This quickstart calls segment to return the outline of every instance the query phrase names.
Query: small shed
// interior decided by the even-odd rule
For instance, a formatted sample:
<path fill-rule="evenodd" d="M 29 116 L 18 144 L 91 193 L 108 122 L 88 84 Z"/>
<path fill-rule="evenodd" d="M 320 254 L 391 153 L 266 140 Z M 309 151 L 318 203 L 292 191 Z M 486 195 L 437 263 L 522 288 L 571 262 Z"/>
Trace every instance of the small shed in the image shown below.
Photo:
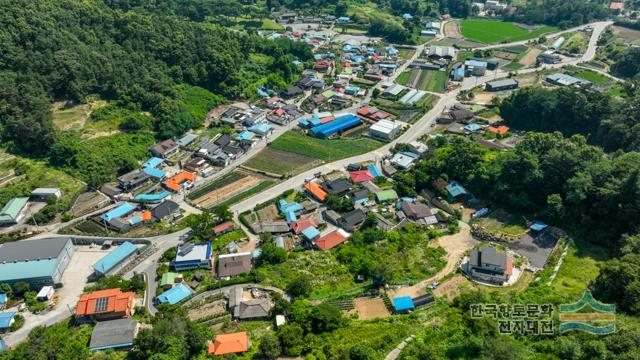
<path fill-rule="evenodd" d="M 397 312 L 401 313 L 410 311 L 416 308 L 411 297 L 409 296 L 401 296 L 399 297 L 394 297 L 392 300 L 394 311 Z"/>

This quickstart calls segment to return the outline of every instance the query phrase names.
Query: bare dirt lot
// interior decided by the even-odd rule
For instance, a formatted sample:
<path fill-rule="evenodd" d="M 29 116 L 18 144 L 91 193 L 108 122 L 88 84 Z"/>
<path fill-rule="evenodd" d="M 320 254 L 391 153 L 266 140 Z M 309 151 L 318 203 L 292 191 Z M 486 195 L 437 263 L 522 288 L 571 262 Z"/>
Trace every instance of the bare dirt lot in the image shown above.
<path fill-rule="evenodd" d="M 462 275 L 457 275 L 452 278 L 446 281 L 441 284 L 433 291 L 433 295 L 439 297 L 446 297 L 449 301 L 459 294 L 461 285 L 469 281 Z"/>
<path fill-rule="evenodd" d="M 266 207 L 257 211 L 258 216 L 261 221 L 270 221 L 274 220 L 278 218 L 278 211 L 275 205 L 270 205 Z"/>
<path fill-rule="evenodd" d="M 414 285 L 395 289 L 388 292 L 388 296 L 391 298 L 399 296 L 405 296 L 418 297 L 426 294 L 425 289 L 434 282 L 436 282 L 444 277 L 448 274 L 455 271 L 460 261 L 463 257 L 465 253 L 473 247 L 477 241 L 472 238 L 469 225 L 463 222 L 459 222 L 460 226 L 460 231 L 456 234 L 438 238 L 438 245 L 446 250 L 447 254 L 447 263 L 445 267 L 434 276 L 428 279 L 421 281 Z"/>
<path fill-rule="evenodd" d="M 487 105 L 491 104 L 492 100 L 496 95 L 495 93 L 485 92 L 481 92 L 479 93 L 475 93 L 475 95 L 472 101 L 475 104 L 483 105 Z"/>
<path fill-rule="evenodd" d="M 614 33 L 616 42 L 621 43 L 632 45 L 640 45 L 640 31 L 617 26 L 613 26 Z"/>
<path fill-rule="evenodd" d="M 368 320 L 378 318 L 386 318 L 391 316 L 382 298 L 355 298 L 354 301 L 355 309 L 358 314 L 360 320 Z"/>
<path fill-rule="evenodd" d="M 205 304 L 204 305 L 191 310 L 188 313 L 188 317 L 193 321 L 199 320 L 209 316 L 215 315 L 222 314 L 226 312 L 226 304 L 224 300 L 220 300 Z"/>
<path fill-rule="evenodd" d="M 526 67 L 527 67 L 531 66 L 535 64 L 537 58 L 542 51 L 541 49 L 534 48 L 530 50 L 529 50 L 527 54 L 518 62 Z"/>
<path fill-rule="evenodd" d="M 262 181 L 260 178 L 252 176 L 247 176 L 208 193 L 194 200 L 193 204 L 198 207 L 203 208 L 208 208 L 213 206 L 247 190 L 257 185 Z"/>
<path fill-rule="evenodd" d="M 444 28 L 444 36 L 456 39 L 461 39 L 463 38 L 460 31 L 459 26 L 459 22 L 457 21 L 449 21 L 445 23 Z"/>

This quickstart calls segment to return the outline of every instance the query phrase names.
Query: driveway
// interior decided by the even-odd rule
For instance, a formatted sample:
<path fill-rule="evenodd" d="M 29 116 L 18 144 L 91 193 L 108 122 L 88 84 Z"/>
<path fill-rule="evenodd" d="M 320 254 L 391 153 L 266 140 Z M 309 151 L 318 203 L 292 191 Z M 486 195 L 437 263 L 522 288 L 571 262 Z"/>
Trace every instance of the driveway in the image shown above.
<path fill-rule="evenodd" d="M 505 243 L 506 246 L 518 254 L 525 257 L 529 260 L 530 266 L 537 269 L 541 269 L 545 266 L 548 259 L 556 245 L 559 239 L 558 236 L 554 236 L 550 232 L 546 231 L 539 235 L 533 236 L 527 232 L 515 242 L 511 243 Z"/>

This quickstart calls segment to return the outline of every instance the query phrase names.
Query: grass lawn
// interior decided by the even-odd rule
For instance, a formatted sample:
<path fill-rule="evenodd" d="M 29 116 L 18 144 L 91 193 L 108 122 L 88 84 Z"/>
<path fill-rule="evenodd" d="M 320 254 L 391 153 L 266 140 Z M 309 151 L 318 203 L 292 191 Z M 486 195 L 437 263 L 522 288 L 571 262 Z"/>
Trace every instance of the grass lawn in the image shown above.
<path fill-rule="evenodd" d="M 415 49 L 411 48 L 398 48 L 399 57 L 404 60 L 410 59 L 415 53 Z"/>
<path fill-rule="evenodd" d="M 574 75 L 585 80 L 591 81 L 593 83 L 597 85 L 601 84 L 605 84 L 613 80 L 604 75 L 594 71 L 583 69 L 580 70 Z"/>
<path fill-rule="evenodd" d="M 317 139 L 296 131 L 288 131 L 273 142 L 270 146 L 271 148 L 318 159 L 328 162 L 332 162 L 341 159 L 369 152 L 381 146 L 382 142 L 366 138 L 354 140 L 336 139 Z"/>
<path fill-rule="evenodd" d="M 520 27 L 513 23 L 496 20 L 482 19 L 466 19 L 461 22 L 461 31 L 463 36 L 468 40 L 477 41 L 483 43 L 498 43 L 520 41 L 539 37 L 540 35 L 557 30 L 557 27 L 546 26 L 542 26 L 532 31 L 528 31 Z"/>
<path fill-rule="evenodd" d="M 575 245 L 570 247 L 565 257 L 556 277 L 551 285 L 554 292 L 569 298 L 579 297 L 588 286 L 599 275 L 599 268 L 598 263 L 609 259 L 609 251 L 602 247 L 582 241 L 577 241 Z"/>
<path fill-rule="evenodd" d="M 514 62 L 511 62 L 502 67 L 503 70 L 512 71 L 518 70 L 524 67 L 525 66 L 516 61 L 512 61 Z"/>
<path fill-rule="evenodd" d="M 271 148 L 267 148 L 262 150 L 250 159 L 244 164 L 248 168 L 265 172 L 271 174 L 284 176 L 298 173 L 314 167 L 320 164 L 320 160 L 307 156 L 286 151 L 278 150 Z"/>
<path fill-rule="evenodd" d="M 243 230 L 237 229 L 219 236 L 212 241 L 212 249 L 220 249 L 230 243 L 247 237 Z"/>
<path fill-rule="evenodd" d="M 523 234 L 527 229 L 524 219 L 518 215 L 509 213 L 502 209 L 498 209 L 484 217 L 479 218 L 474 221 L 491 233 L 504 233 L 502 234 L 517 236 Z"/>

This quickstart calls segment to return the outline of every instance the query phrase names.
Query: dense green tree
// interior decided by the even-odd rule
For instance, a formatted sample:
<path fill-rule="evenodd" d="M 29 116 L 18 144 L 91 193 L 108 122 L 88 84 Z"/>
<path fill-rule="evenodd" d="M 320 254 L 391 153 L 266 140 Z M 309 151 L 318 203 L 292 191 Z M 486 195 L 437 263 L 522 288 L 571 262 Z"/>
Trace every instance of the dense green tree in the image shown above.
<path fill-rule="evenodd" d="M 282 351 L 279 339 L 276 335 L 270 333 L 261 337 L 258 351 L 261 357 L 267 359 L 275 359 L 279 357 L 282 353 Z"/>
<path fill-rule="evenodd" d="M 301 356 L 304 346 L 304 330 L 299 324 L 295 323 L 287 324 L 281 326 L 278 330 L 278 336 L 283 349 L 283 353 L 288 356 Z"/>
<path fill-rule="evenodd" d="M 227 205 L 220 205 L 222 206 L 217 206 L 215 210 L 215 214 L 217 218 L 223 221 L 227 221 L 232 219 L 233 215 L 233 213 L 229 210 L 229 206 Z"/>
<path fill-rule="evenodd" d="M 311 329 L 314 333 L 330 332 L 339 328 L 343 325 L 344 320 L 339 309 L 334 306 L 327 303 L 322 303 L 313 307 L 309 315 L 309 318 Z"/>
<path fill-rule="evenodd" d="M 309 278 L 305 275 L 298 275 L 291 280 L 287 286 L 287 293 L 295 297 L 304 296 L 308 295 L 311 290 L 311 282 Z"/>
<path fill-rule="evenodd" d="M 612 303 L 616 303 L 621 310 L 636 315 L 640 314 L 640 254 L 632 253 L 623 256 L 618 259 L 607 261 L 601 270 L 599 275 L 595 282 L 594 287 L 597 297 L 600 301 Z"/>
<path fill-rule="evenodd" d="M 257 260 L 258 266 L 265 264 L 279 264 L 285 261 L 287 257 L 287 252 L 283 249 L 278 247 L 271 242 L 267 242 L 261 246 L 260 251 L 261 249 L 260 255 Z"/>

